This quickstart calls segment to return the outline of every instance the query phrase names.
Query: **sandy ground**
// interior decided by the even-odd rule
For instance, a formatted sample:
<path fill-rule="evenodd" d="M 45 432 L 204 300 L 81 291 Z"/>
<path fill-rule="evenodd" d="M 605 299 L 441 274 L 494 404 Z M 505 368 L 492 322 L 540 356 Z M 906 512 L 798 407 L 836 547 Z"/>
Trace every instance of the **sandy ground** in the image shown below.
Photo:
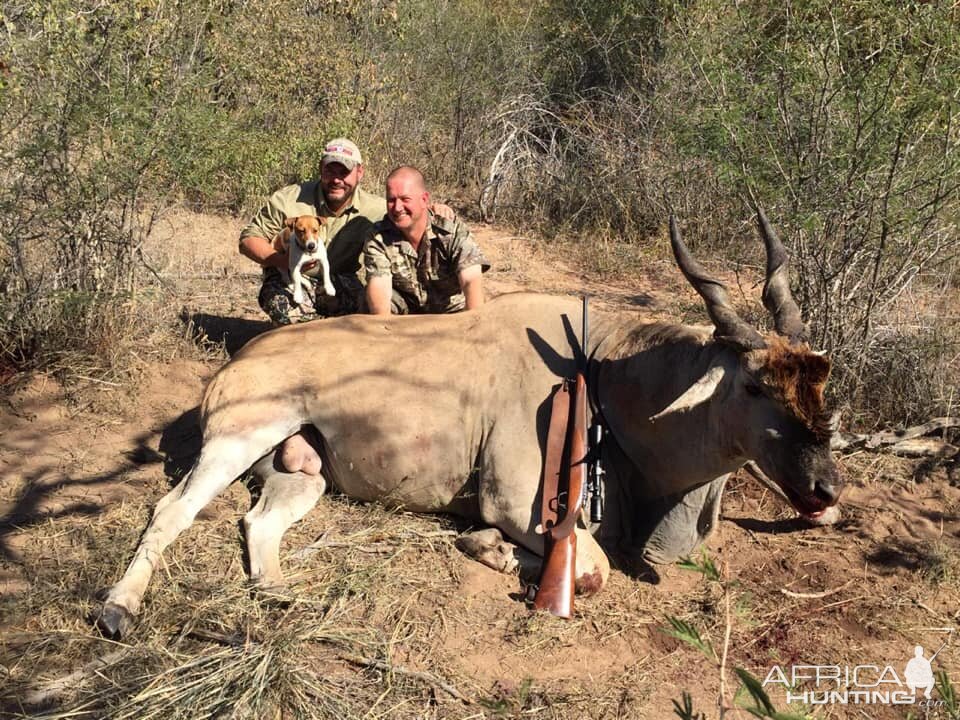
<path fill-rule="evenodd" d="M 728 595 L 697 574 L 675 567 L 659 568 L 658 577 L 632 577 L 616 569 L 605 592 L 580 603 L 574 622 L 539 620 L 531 626 L 516 578 L 498 574 L 454 553 L 447 554 L 450 580 L 440 596 L 414 611 L 430 625 L 430 649 L 447 676 L 461 679 L 473 692 L 502 701 L 497 710 L 444 706 L 443 717 L 673 717 L 673 700 L 689 689 L 699 710 L 714 718 L 721 673 L 714 661 L 662 631 L 670 614 L 698 626 L 720 652 L 729 627 L 726 684 L 736 688 L 732 666 L 743 666 L 763 680 L 774 665 L 887 666 L 901 672 L 918 644 L 931 652 L 947 642 L 934 663 L 960 685 L 960 490 L 939 470 L 885 456 L 862 454 L 840 458 L 850 485 L 843 499 L 843 520 L 832 527 L 809 528 L 747 475 L 734 479 L 725 497 L 722 522 L 706 548 L 728 578 Z M 21 379 L 0 405 L 0 592 L 5 610 L 0 625 L 6 634 L 51 632 L 48 617 L 22 613 L 23 603 L 44 576 L 34 564 L 68 562 L 68 557 L 37 556 L 36 550 L 79 522 L 107 538 L 117 530 L 114 509 L 125 504 L 147 508 L 182 471 L 198 449 L 197 406 L 205 382 L 222 362 L 217 347 L 229 354 L 267 327 L 256 304 L 258 269 L 235 252 L 240 220 L 178 211 L 161 223 L 151 241 L 147 257 L 171 286 L 172 297 L 212 351 L 212 360 L 145 358 L 136 391 L 105 385 L 91 405 L 68 404 L 54 378 Z M 696 297 L 667 259 L 652 259 L 632 281 L 605 282 L 585 275 L 546 248 L 497 228 L 475 227 L 475 234 L 495 267 L 487 277 L 488 296 L 525 288 L 592 296 L 595 307 L 641 307 L 651 317 L 705 321 Z M 832 705 L 816 708 L 817 718 L 949 717 L 943 708 Z M 529 700 L 524 681 L 545 692 L 570 684 L 603 700 L 596 711 L 579 709 L 568 714 Z M 202 513 L 200 520 L 230 528 L 245 509 L 244 492 L 232 490 Z M 324 531 L 317 511 L 290 533 L 288 547 L 309 542 Z M 94 591 L 64 583 L 64 613 Z M 133 546 L 103 541 L 121 569 Z M 18 665 L 7 652 L 0 670 L 15 678 Z M 71 618 L 75 632 L 94 634 L 85 617 Z M 242 575 L 242 565 L 216 571 Z M 427 662 L 412 649 L 407 662 Z"/>

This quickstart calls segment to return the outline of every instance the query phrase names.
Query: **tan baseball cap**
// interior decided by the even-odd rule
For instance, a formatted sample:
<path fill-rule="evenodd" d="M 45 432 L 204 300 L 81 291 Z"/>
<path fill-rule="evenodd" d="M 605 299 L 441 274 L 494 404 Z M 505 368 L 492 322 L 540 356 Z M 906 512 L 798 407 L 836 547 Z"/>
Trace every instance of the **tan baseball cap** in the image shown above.
<path fill-rule="evenodd" d="M 342 163 L 349 171 L 363 162 L 359 149 L 352 141 L 344 138 L 338 138 L 328 142 L 324 148 L 323 154 L 321 158 L 321 165 L 325 165 L 332 162 Z"/>

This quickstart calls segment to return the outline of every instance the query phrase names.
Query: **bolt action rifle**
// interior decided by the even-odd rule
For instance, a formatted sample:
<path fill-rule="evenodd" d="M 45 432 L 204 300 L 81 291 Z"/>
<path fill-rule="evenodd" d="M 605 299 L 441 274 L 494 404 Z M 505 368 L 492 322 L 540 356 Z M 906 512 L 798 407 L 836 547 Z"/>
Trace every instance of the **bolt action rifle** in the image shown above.
<path fill-rule="evenodd" d="M 545 609 L 558 617 L 571 618 L 573 611 L 576 559 L 576 537 L 575 530 L 588 487 L 587 467 L 588 463 L 586 362 L 587 332 L 587 297 L 583 298 L 582 364 L 574 380 L 564 379 L 553 396 L 544 473 L 541 530 L 544 535 L 544 557 L 539 584 L 533 603 L 535 609 Z"/>

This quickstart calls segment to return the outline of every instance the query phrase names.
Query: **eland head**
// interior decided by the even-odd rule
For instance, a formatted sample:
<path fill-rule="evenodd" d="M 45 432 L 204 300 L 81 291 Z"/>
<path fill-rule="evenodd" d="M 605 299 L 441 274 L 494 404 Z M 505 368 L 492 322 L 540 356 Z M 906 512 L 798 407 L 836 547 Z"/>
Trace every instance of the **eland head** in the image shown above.
<path fill-rule="evenodd" d="M 703 299 L 715 328 L 714 341 L 732 349 L 739 358 L 735 371 L 725 364 L 716 364 L 677 399 L 651 419 L 655 420 L 690 408 L 721 393 L 729 410 L 724 414 L 725 436 L 730 438 L 733 453 L 745 460 L 753 460 L 783 491 L 800 514 L 815 518 L 838 501 L 842 480 L 830 450 L 830 420 L 823 395 L 830 370 L 830 359 L 809 347 L 807 328 L 789 287 L 788 254 L 762 211 L 758 211 L 759 228 L 766 247 L 766 279 L 762 295 L 763 304 L 773 317 L 775 330 L 764 335 L 740 318 L 729 301 L 727 290 L 720 281 L 710 276 L 685 247 L 673 216 L 670 220 L 671 245 L 681 271 Z"/>

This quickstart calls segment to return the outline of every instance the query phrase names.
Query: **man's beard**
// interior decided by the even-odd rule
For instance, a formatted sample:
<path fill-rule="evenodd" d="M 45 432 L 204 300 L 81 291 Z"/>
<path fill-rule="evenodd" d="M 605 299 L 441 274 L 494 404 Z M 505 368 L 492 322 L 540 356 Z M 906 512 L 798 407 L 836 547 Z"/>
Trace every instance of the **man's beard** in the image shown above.
<path fill-rule="evenodd" d="M 344 206 L 350 202 L 356 190 L 356 186 L 352 189 L 348 190 L 342 187 L 335 188 L 325 188 L 323 191 L 324 197 L 328 205 L 333 209 L 338 209 Z M 337 198 L 331 198 L 331 192 L 336 192 L 343 193 Z"/>

